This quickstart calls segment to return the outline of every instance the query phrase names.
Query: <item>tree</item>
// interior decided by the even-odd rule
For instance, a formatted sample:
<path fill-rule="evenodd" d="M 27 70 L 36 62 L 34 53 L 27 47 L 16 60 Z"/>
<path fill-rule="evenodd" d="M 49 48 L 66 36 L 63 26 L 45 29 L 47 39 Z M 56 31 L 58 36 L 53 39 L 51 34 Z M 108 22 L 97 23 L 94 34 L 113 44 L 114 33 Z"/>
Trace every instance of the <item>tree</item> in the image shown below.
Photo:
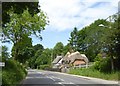
<path fill-rule="evenodd" d="M 78 36 L 78 31 L 76 27 L 75 27 L 73 31 L 71 32 L 70 36 L 71 36 L 68 41 L 69 41 L 69 43 L 74 50 L 77 51 L 78 50 L 77 46 L 78 48 L 77 44 Z"/>
<path fill-rule="evenodd" d="M 63 48 L 64 46 L 62 42 L 60 42 L 56 43 L 56 45 L 54 47 L 53 51 L 54 57 L 53 55 L 54 59 L 57 55 L 62 55 L 63 53 Z"/>
<path fill-rule="evenodd" d="M 29 13 L 33 16 L 35 14 L 39 13 L 40 12 L 38 2 L 37 1 L 35 2 L 8 2 L 10 3 L 6 2 L 2 2 L 2 26 L 5 26 L 6 23 L 10 22 L 10 16 L 8 12 L 10 10 L 11 10 L 12 7 L 13 9 L 13 13 L 20 14 L 22 14 L 24 11 L 25 10 L 28 8 Z"/>
<path fill-rule="evenodd" d="M 119 22 L 119 15 L 117 14 L 113 14 L 115 15 L 109 16 L 109 20 L 110 19 L 108 26 L 104 26 L 107 30 L 102 38 L 103 40 L 101 41 L 106 43 L 103 43 L 104 47 L 106 48 L 106 52 L 109 56 L 111 60 L 111 69 L 114 70 L 119 68 L 120 70 L 120 67 L 116 66 L 120 64 L 117 63 L 120 61 L 119 55 L 120 57 L 120 50 L 119 52 L 120 44 L 120 31 L 119 27 L 120 29 Z"/>
<path fill-rule="evenodd" d="M 28 61 L 29 64 L 28 65 L 32 68 L 36 68 L 40 66 L 43 61 L 42 62 L 42 57 L 41 56 L 45 50 L 43 46 L 44 45 L 38 44 L 36 46 L 35 44 L 32 48 L 34 52 L 33 55 Z M 46 59 L 46 58 L 45 57 L 45 59 Z"/>
<path fill-rule="evenodd" d="M 14 58 L 17 58 L 18 54 L 18 50 L 17 46 L 18 46 L 20 45 L 16 45 L 22 40 L 24 36 L 28 37 L 29 36 L 32 34 L 36 35 L 35 36 L 40 38 L 41 40 L 41 36 L 40 34 L 41 30 L 42 30 L 46 29 L 44 27 L 46 26 L 47 22 L 45 14 L 41 11 L 39 14 L 35 14 L 32 16 L 29 14 L 28 9 L 26 11 L 25 9 L 23 13 L 19 15 L 13 12 L 13 9 L 12 9 L 8 12 L 10 15 L 10 22 L 6 24 L 5 23 L 5 27 L 3 27 L 3 32 L 6 37 L 7 38 L 11 41 L 13 42 L 15 49 L 15 54 Z"/>
<path fill-rule="evenodd" d="M 35 55 L 36 59 L 35 57 L 32 63 L 34 63 L 35 64 L 30 64 L 35 68 L 37 68 L 41 65 L 50 65 L 51 61 L 51 50 L 47 48 L 48 49 L 44 49 L 42 53 L 41 52 L 40 50 L 37 51 Z"/>
<path fill-rule="evenodd" d="M 79 53 L 80 52 L 84 52 L 86 48 L 86 44 L 85 39 L 87 37 L 87 33 L 86 32 L 87 27 L 83 28 L 82 30 L 78 31 L 78 37 L 77 44 Z"/>
<path fill-rule="evenodd" d="M 6 61 L 7 60 L 9 56 L 8 49 L 6 46 L 2 46 L 2 55 L 0 57 L 2 57 L 0 60 L 2 61 Z"/>
<path fill-rule="evenodd" d="M 40 50 L 41 54 L 44 49 L 43 45 L 39 44 L 38 44 L 33 46 L 34 50 L 35 51 L 36 51 Z"/>
<path fill-rule="evenodd" d="M 71 51 L 71 47 L 69 43 L 67 45 L 63 47 L 63 54 L 66 55 L 66 53 Z"/>
<path fill-rule="evenodd" d="M 98 53 L 102 51 L 103 49 L 104 51 L 105 46 L 104 48 L 102 41 L 101 43 L 102 38 L 107 30 L 106 29 L 99 26 L 101 24 L 106 25 L 107 27 L 108 23 L 108 22 L 102 19 L 101 20 L 99 19 L 97 20 L 88 26 L 79 31 L 78 32 L 78 38 L 77 42 L 78 50 L 79 51 L 86 54 L 88 57 L 90 61 L 94 61 L 94 59 Z"/>
<path fill-rule="evenodd" d="M 16 53 L 17 52 L 17 55 L 15 59 L 22 63 L 25 63 L 28 59 L 34 55 L 34 51 L 32 47 L 32 39 L 30 38 L 26 35 L 24 35 L 20 41 L 15 45 L 17 46 L 13 46 L 12 51 L 12 56 L 15 57 Z M 16 50 L 17 50 L 17 51 L 16 51 Z"/>

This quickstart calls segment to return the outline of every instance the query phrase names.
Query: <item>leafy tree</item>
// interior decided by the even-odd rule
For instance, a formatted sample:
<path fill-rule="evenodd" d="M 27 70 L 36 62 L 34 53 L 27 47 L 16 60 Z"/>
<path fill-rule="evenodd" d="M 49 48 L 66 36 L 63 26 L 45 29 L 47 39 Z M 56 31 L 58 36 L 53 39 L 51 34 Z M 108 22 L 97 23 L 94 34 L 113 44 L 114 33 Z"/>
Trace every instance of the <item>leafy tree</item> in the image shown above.
<path fill-rule="evenodd" d="M 63 52 L 64 56 L 67 52 L 70 52 L 72 48 L 71 47 L 69 43 L 67 45 L 63 47 Z"/>
<path fill-rule="evenodd" d="M 39 66 L 41 62 L 39 61 L 41 60 L 37 61 L 38 59 L 41 55 L 44 50 L 44 47 L 40 44 L 36 44 L 38 45 L 35 45 L 32 47 L 33 51 L 33 55 L 28 61 L 28 66 L 30 66 L 32 68 L 37 68 L 37 66 Z"/>
<path fill-rule="evenodd" d="M 83 28 L 82 30 L 78 31 L 78 40 L 77 41 L 78 51 L 84 52 L 86 49 L 87 45 L 85 41 L 85 39 L 87 36 L 87 35 L 86 31 L 87 27 Z"/>
<path fill-rule="evenodd" d="M 53 51 L 53 55 L 54 59 L 57 55 L 62 55 L 63 54 L 63 50 L 64 46 L 62 42 L 60 42 L 56 43 L 56 45 L 54 47 Z"/>
<path fill-rule="evenodd" d="M 16 53 L 17 52 L 17 55 L 15 59 L 22 63 L 25 63 L 27 59 L 28 59 L 33 56 L 34 52 L 34 51 L 32 47 L 32 39 L 28 37 L 26 36 L 28 35 L 24 35 L 20 41 L 15 45 L 17 46 L 13 46 L 12 51 L 12 56 L 15 57 Z M 17 50 L 17 51 L 16 51 L 16 50 Z"/>
<path fill-rule="evenodd" d="M 19 43 L 24 37 L 25 36 L 27 37 L 31 35 L 32 34 L 36 35 L 37 37 L 41 38 L 40 32 L 42 32 L 40 31 L 46 29 L 44 28 L 47 22 L 46 17 L 43 12 L 41 12 L 38 14 L 34 14 L 34 16 L 31 16 L 28 11 L 28 9 L 26 10 L 20 15 L 19 15 L 15 13 L 13 13 L 13 10 L 11 10 L 9 11 L 10 17 L 10 22 L 4 25 L 6 26 L 3 28 L 3 32 L 6 37 L 11 41 L 13 42 L 15 49 L 15 56 L 13 57 L 17 58 L 18 52 L 17 47 Z"/>
<path fill-rule="evenodd" d="M 29 13 L 33 16 L 35 14 L 39 13 L 40 11 L 38 7 L 39 7 L 38 2 L 38 1 L 34 2 L 2 2 L 2 19 L 3 25 L 1 26 L 5 26 L 6 23 L 10 22 L 10 14 L 8 13 L 9 9 L 10 11 L 12 7 L 13 8 L 13 12 L 18 14 L 22 14 L 24 11 L 25 10 L 28 8 Z"/>
<path fill-rule="evenodd" d="M 93 23 L 79 31 L 78 32 L 78 38 L 77 42 L 78 50 L 79 51 L 86 54 L 90 61 L 94 61 L 94 59 L 98 53 L 102 51 L 103 49 L 104 51 L 104 46 L 103 46 L 101 41 L 103 36 L 104 35 L 106 30 L 98 25 L 102 24 L 107 25 L 108 25 L 108 22 L 102 19 L 101 20 L 99 19 L 97 20 Z"/>
<path fill-rule="evenodd" d="M 78 49 L 77 50 L 78 45 L 77 47 L 78 34 L 78 31 L 76 27 L 75 27 L 73 31 L 71 32 L 70 36 L 71 36 L 68 41 L 69 41 L 69 43 L 74 50 L 77 51 Z"/>
<path fill-rule="evenodd" d="M 44 49 L 44 47 L 40 44 L 38 44 L 33 46 L 34 50 L 35 51 L 36 51 L 40 50 L 41 54 Z"/>
<path fill-rule="evenodd" d="M 33 57 L 31 57 L 28 61 L 28 65 L 32 68 L 38 68 L 42 65 L 49 65 L 50 67 L 51 60 L 51 56 L 52 50 L 47 48 L 48 49 L 44 49 L 42 45 L 40 44 L 35 45 L 33 47 L 34 53 Z"/>
<path fill-rule="evenodd" d="M 118 48 L 120 47 L 120 36 L 119 21 L 119 16 L 116 14 L 109 17 L 109 19 L 113 21 L 110 21 L 110 22 L 107 27 L 105 26 L 103 27 L 107 28 L 107 30 L 102 38 L 103 40 L 101 41 L 106 43 L 103 43 L 104 47 L 106 48 L 106 52 L 109 56 L 111 60 L 111 68 L 112 70 L 117 69 L 119 68 L 120 69 L 120 68 L 120 67 L 117 66 L 118 64 L 119 66 L 118 62 L 120 61 L 119 55 L 120 57 L 120 53 Z M 115 65 L 116 63 L 116 66 Z"/>
<path fill-rule="evenodd" d="M 36 66 L 35 68 L 37 68 L 41 65 L 50 65 L 51 61 L 51 50 L 47 48 L 48 49 L 45 49 L 40 55 L 40 51 L 38 49 L 37 54 L 38 57 L 37 57 L 35 62 Z"/>

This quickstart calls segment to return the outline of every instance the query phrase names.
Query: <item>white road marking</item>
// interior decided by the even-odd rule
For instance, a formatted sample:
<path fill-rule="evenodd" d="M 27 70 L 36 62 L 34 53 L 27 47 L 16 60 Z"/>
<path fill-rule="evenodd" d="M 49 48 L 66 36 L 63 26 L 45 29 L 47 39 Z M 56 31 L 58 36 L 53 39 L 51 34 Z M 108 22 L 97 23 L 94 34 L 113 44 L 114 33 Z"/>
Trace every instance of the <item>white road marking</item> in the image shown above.
<path fill-rule="evenodd" d="M 45 73 L 40 72 L 36 72 L 36 73 L 44 75 Z"/>
<path fill-rule="evenodd" d="M 63 86 L 66 86 L 60 82 L 56 83 L 59 84 Z"/>
<path fill-rule="evenodd" d="M 47 77 L 53 80 L 54 81 L 56 80 L 51 77 Z"/>
<path fill-rule="evenodd" d="M 53 80 L 54 81 L 61 80 L 58 82 L 63 82 L 64 80 L 60 78 L 52 76 L 49 77 L 48 75 L 47 77 Z"/>
<path fill-rule="evenodd" d="M 69 84 L 67 85 L 71 84 L 76 86 L 80 86 L 75 84 L 76 83 L 68 82 L 59 82 L 56 84 L 62 84 L 60 85 L 65 86 L 65 84 Z"/>
<path fill-rule="evenodd" d="M 52 76 L 52 78 L 54 78 L 59 80 L 63 82 L 64 80 L 60 78 Z"/>

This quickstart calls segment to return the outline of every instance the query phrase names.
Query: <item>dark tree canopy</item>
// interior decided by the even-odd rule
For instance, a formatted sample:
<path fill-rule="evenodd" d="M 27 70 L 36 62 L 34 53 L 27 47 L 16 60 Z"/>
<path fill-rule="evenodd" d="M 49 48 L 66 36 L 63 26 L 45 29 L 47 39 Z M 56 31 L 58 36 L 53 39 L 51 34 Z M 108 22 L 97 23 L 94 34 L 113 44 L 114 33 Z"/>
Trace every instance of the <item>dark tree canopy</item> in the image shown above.
<path fill-rule="evenodd" d="M 2 2 L 2 17 L 3 27 L 4 25 L 4 24 L 10 21 L 10 17 L 8 13 L 7 13 L 12 7 L 14 11 L 14 13 L 20 14 L 24 13 L 22 12 L 28 8 L 29 13 L 33 16 L 35 14 L 40 12 L 41 11 L 37 8 L 39 7 L 38 2 Z"/>
<path fill-rule="evenodd" d="M 68 41 L 69 41 L 70 46 L 72 47 L 74 51 L 77 51 L 78 50 L 77 45 L 78 35 L 78 31 L 76 27 L 74 27 L 74 29 L 70 34 L 71 37 L 70 37 Z"/>

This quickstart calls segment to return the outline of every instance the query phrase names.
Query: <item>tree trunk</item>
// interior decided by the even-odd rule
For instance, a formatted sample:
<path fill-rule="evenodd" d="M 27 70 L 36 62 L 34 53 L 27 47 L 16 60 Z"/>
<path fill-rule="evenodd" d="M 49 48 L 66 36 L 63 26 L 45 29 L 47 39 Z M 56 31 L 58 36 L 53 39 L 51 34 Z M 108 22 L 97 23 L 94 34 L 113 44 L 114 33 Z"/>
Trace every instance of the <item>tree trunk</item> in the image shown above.
<path fill-rule="evenodd" d="M 13 47 L 13 51 L 11 52 L 15 52 L 13 54 L 14 60 L 17 60 L 18 54 L 18 52 L 17 43 L 14 43 Z"/>
<path fill-rule="evenodd" d="M 16 47 L 15 51 L 14 60 L 17 60 L 18 53 L 18 49 Z"/>
<path fill-rule="evenodd" d="M 111 70 L 114 71 L 114 64 L 113 57 L 111 57 Z"/>

